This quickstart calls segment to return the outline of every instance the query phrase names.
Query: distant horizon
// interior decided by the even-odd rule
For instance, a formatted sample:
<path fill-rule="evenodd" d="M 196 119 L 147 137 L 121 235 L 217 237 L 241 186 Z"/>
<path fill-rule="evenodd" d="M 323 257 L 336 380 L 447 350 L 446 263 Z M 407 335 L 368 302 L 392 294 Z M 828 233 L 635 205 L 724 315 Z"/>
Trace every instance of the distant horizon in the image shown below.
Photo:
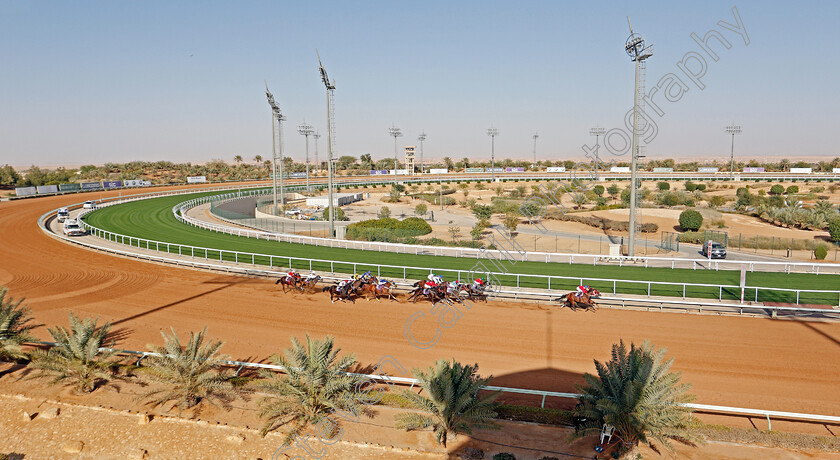
<path fill-rule="evenodd" d="M 786 159 L 793 163 L 800 162 L 817 163 L 821 161 L 829 161 L 840 157 L 840 155 L 828 156 L 801 156 L 797 157 L 789 156 L 766 156 L 759 158 L 736 158 L 735 161 L 745 163 L 752 161 L 756 161 L 760 163 L 771 163 Z M 642 165 L 648 160 L 659 161 L 671 159 L 678 163 L 688 163 L 692 162 L 705 163 L 711 163 L 715 161 L 728 164 L 729 160 L 719 157 L 678 157 L 665 156 L 661 157 L 648 157 L 639 161 Z M 34 166 L 39 168 L 52 170 L 62 167 L 66 169 L 77 169 L 83 166 L 91 165 L 101 167 L 106 163 L 67 163 L 47 164 L 9 165 L 19 172 L 25 171 Z M 203 161 L 175 161 L 162 159 L 158 160 L 141 160 L 113 161 L 109 163 L 123 164 L 138 161 L 153 163 L 160 161 L 170 161 L 174 164 L 182 164 L 203 165 L 217 160 L 221 160 L 228 164 L 235 165 L 233 159 L 214 158 Z M 590 161 L 581 155 L 581 157 L 547 158 L 538 157 L 538 161 Z M 508 159 L 515 161 L 533 161 L 533 157 L 497 157 L 495 161 L 499 162 Z M 423 163 L 442 162 L 444 157 L 433 158 L 424 161 Z M 490 161 L 489 157 L 485 159 L 479 158 L 470 158 L 471 161 L 486 162 Z M 449 156 L 453 161 L 460 162 L 465 156 Z M 629 162 L 629 158 L 614 158 L 616 163 Z M 253 159 L 243 158 L 243 163 L 254 164 Z M 374 161 L 393 158 L 388 156 L 379 158 L 373 157 Z M 296 164 L 304 161 L 295 159 Z M 263 161 L 271 159 L 263 157 Z M 311 156 L 311 164 L 315 164 Z M 400 158 L 401 164 L 404 159 Z"/>

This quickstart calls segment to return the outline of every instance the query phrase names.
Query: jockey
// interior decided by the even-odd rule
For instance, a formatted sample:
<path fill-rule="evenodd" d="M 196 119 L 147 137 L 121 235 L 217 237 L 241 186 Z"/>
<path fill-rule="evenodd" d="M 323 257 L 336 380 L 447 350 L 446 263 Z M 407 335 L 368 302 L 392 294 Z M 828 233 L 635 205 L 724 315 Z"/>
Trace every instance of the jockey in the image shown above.
<path fill-rule="evenodd" d="M 438 285 L 432 279 L 424 284 L 424 289 L 422 294 L 427 295 L 431 289 L 435 288 Z M 432 276 L 431 274 L 430 277 Z"/>
<path fill-rule="evenodd" d="M 306 278 L 306 281 L 309 282 L 317 278 L 318 274 L 317 276 L 314 271 L 311 271 Z"/>
<path fill-rule="evenodd" d="M 356 280 L 361 276 L 359 275 L 355 273 L 354 273 L 351 278 L 355 281 Z"/>
<path fill-rule="evenodd" d="M 458 290 L 459 282 L 454 280 L 450 282 L 449 281 L 447 288 L 447 292 L 449 293 L 453 293 L 457 291 Z"/>
<path fill-rule="evenodd" d="M 290 269 L 290 270 L 287 274 L 287 282 L 291 284 L 296 278 L 300 278 L 299 277 L 294 269 Z"/>
<path fill-rule="evenodd" d="M 590 287 L 587 285 L 581 285 L 576 288 L 576 296 L 577 298 L 581 298 L 583 294 L 588 294 Z"/>
<path fill-rule="evenodd" d="M 386 279 L 382 278 L 378 280 L 378 286 L 380 286 L 380 287 L 390 282 Z"/>

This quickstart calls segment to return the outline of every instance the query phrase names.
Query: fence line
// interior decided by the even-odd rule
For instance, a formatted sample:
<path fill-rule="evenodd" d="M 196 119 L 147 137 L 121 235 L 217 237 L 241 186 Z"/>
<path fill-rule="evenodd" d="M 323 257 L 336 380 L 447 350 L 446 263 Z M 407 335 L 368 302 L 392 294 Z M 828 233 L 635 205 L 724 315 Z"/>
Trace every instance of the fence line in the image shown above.
<path fill-rule="evenodd" d="M 680 405 L 699 411 L 709 413 L 720 413 L 726 415 L 760 415 L 766 417 L 768 424 L 768 430 L 772 429 L 770 417 L 786 419 L 840 423 L 840 417 L 834 416 L 777 411 L 702 404 L 687 403 Z M 545 397 L 550 397 L 577 399 L 581 394 L 484 385 L 480 389 L 488 391 L 496 391 L 504 393 L 522 394 L 542 396 L 541 408 L 545 407 Z M 223 366 L 237 367 L 236 376 L 245 368 L 266 369 L 286 373 L 285 368 L 278 365 L 227 360 L 218 361 Z M 347 375 L 363 377 L 388 384 L 392 382 L 413 387 L 421 382 L 417 379 L 373 374 L 343 373 Z M 112 352 L 139 357 L 135 365 L 141 365 L 143 359 L 149 356 L 163 356 L 157 353 L 101 347 L 99 351 Z M 32 342 L 40 345 L 57 346 L 60 344 L 53 342 Z"/>
<path fill-rule="evenodd" d="M 748 314 L 761 314 L 765 316 L 769 313 L 771 317 L 777 317 L 777 313 L 788 313 L 794 316 L 804 314 L 840 320 L 840 311 L 832 309 L 754 305 L 736 303 L 706 302 L 699 299 L 685 301 L 658 299 L 639 299 L 635 298 L 602 296 L 598 299 L 604 307 L 643 308 L 647 311 L 656 310 L 660 311 L 671 310 L 686 312 L 695 310 L 699 313 L 706 312 Z M 283 270 L 269 270 L 223 265 L 158 256 L 120 250 L 88 243 L 77 239 L 55 234 L 41 224 L 42 231 L 53 237 L 93 249 L 131 257 L 182 266 L 186 266 L 229 273 L 238 273 L 247 275 L 276 277 L 285 275 Z M 503 298 L 520 299 L 535 299 L 541 301 L 555 301 L 563 297 L 555 292 L 546 292 L 522 290 L 508 290 L 494 289 L 493 294 Z M 329 276 L 325 274 L 321 279 L 339 281 L 348 276 Z M 413 288 L 413 284 L 406 282 L 402 283 L 396 282 L 397 288 Z M 52 213 L 48 212 L 41 217 L 45 218 Z"/>
<path fill-rule="evenodd" d="M 261 265 L 278 266 L 275 262 L 289 262 L 280 266 L 324 270 L 329 267 L 329 273 L 337 273 L 336 266 L 352 267 L 352 273 L 357 273 L 360 266 L 366 269 L 375 268 L 377 276 L 381 276 L 384 269 L 387 273 L 396 274 L 402 273 L 402 278 L 407 280 L 409 271 L 413 272 L 415 277 L 424 276 L 429 273 L 443 273 L 456 274 L 456 279 L 464 279 L 468 276 L 482 275 L 495 279 L 496 284 L 502 285 L 501 279 L 507 280 L 509 284 L 515 280 L 515 287 L 520 288 L 523 280 L 534 280 L 548 290 L 552 290 L 552 281 L 567 281 L 569 285 L 577 285 L 589 280 L 588 284 L 611 285 L 613 295 L 618 293 L 618 283 L 634 286 L 638 290 L 643 289 L 646 296 L 651 297 L 653 287 L 663 288 L 671 286 L 672 290 L 678 287 L 683 288 L 678 292 L 684 300 L 688 295 L 689 287 L 706 291 L 718 291 L 718 300 L 723 301 L 723 290 L 739 292 L 741 286 L 712 284 L 609 279 L 589 277 L 575 277 L 508 273 L 479 270 L 466 270 L 431 267 L 421 267 L 315 259 L 235 251 L 180 244 L 127 236 L 94 227 L 80 219 L 80 224 L 88 231 L 97 237 L 140 248 L 161 252 L 161 247 L 168 253 L 172 253 L 175 247 L 180 256 L 202 257 L 206 260 L 217 259 L 212 255 L 217 254 L 219 261 L 224 261 L 226 255 L 238 263 L 249 263 L 253 265 Z M 840 304 L 840 291 L 832 290 L 810 290 L 752 286 L 745 286 L 745 291 L 754 291 L 754 301 L 758 303 L 760 291 L 795 294 L 795 303 L 800 304 L 802 293 L 813 294 L 833 294 Z M 232 235 L 270 239 L 272 234 L 225 227 Z M 105 204 L 106 206 L 120 204 L 121 201 L 113 201 Z M 81 217 L 92 210 L 82 210 Z M 633 289 L 621 289 L 626 292 Z"/>

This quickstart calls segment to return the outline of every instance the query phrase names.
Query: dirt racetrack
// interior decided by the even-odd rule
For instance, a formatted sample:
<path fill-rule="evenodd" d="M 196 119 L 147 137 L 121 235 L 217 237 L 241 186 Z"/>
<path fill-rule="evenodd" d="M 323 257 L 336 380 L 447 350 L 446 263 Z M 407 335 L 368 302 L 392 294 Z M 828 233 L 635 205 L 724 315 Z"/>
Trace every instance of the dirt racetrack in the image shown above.
<path fill-rule="evenodd" d="M 427 315 L 414 322 L 413 335 L 419 341 L 430 341 L 436 330 L 429 303 L 364 302 L 331 304 L 326 294 L 284 295 L 271 280 L 246 278 L 160 265 L 98 253 L 63 243 L 40 232 L 36 218 L 52 208 L 109 195 L 105 192 L 2 202 L 0 209 L 0 285 L 8 287 L 13 298 L 25 297 L 40 324 L 66 324 L 68 311 L 113 322 L 119 333 L 118 348 L 141 350 L 148 344 L 162 342 L 159 331 L 172 326 L 182 334 L 208 326 L 210 335 L 227 342 L 222 351 L 242 361 L 261 361 L 289 346 L 289 337 L 334 335 L 342 349 L 355 352 L 362 364 L 374 364 L 388 354 L 407 368 L 424 367 L 443 357 L 480 363 L 482 375 L 493 374 L 495 385 L 572 392 L 582 373 L 595 371 L 591 359 L 608 360 L 610 345 L 620 340 L 640 342 L 646 339 L 665 348 L 686 382 L 691 382 L 699 403 L 840 416 L 840 323 L 796 321 L 611 310 L 586 313 L 535 304 L 493 302 L 473 306 L 450 329 L 442 329 L 437 344 L 422 351 L 409 343 L 404 334 L 405 321 L 420 309 Z M 571 400 L 548 400 L 547 405 L 567 408 Z M 726 418 L 728 424 L 750 424 L 747 419 Z M 773 429 L 784 430 L 789 424 L 774 421 Z M 827 434 L 818 424 L 804 429 Z M 44 327 L 36 333 L 45 340 L 49 337 Z M 758 418 L 755 425 L 766 430 L 766 422 Z M 392 365 L 382 369 L 400 376 Z"/>

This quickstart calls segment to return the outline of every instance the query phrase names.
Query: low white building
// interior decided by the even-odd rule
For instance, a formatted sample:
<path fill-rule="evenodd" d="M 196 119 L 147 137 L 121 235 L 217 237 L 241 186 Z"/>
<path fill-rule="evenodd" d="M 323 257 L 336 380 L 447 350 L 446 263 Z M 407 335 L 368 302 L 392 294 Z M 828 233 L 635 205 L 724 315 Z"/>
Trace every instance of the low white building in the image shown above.
<path fill-rule="evenodd" d="M 359 192 L 361 193 L 333 193 L 333 202 L 335 206 L 344 206 L 364 199 L 368 194 Z M 329 200 L 328 195 L 317 196 L 319 197 L 306 198 L 306 207 L 316 207 L 325 208 L 329 206 Z"/>

